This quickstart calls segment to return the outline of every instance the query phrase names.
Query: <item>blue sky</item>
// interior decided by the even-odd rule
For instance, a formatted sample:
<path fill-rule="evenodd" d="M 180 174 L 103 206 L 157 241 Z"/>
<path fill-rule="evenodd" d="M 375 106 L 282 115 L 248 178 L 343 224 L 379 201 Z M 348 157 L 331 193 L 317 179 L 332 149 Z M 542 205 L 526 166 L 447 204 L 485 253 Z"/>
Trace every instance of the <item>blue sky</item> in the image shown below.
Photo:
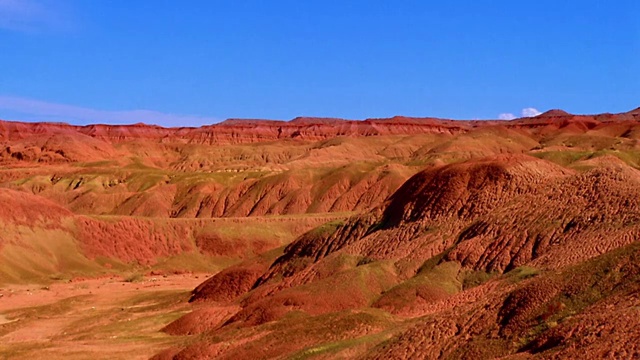
<path fill-rule="evenodd" d="M 610 1 L 580 0 L 491 1 L 361 0 L 186 1 L 118 0 L 0 0 L 0 118 L 31 121 L 63 121 L 77 124 L 96 123 L 156 123 L 164 126 L 201 125 L 232 117 L 286 119 L 304 115 L 358 119 L 398 115 L 429 116 L 459 119 L 484 119 L 528 115 L 558 107 L 573 113 L 624 112 L 640 105 L 640 2 L 631 0 Z"/>

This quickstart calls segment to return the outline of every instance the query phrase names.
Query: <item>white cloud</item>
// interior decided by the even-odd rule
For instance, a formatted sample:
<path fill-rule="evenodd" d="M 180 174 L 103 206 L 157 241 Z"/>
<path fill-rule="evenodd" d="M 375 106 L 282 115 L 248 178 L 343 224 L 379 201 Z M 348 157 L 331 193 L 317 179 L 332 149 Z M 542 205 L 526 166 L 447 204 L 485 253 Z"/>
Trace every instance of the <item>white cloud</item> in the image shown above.
<path fill-rule="evenodd" d="M 541 114 L 541 112 L 537 110 L 538 109 L 531 107 L 527 107 L 529 108 L 523 108 L 521 111 L 521 117 L 534 117 Z M 498 119 L 503 120 L 512 120 L 517 118 L 517 116 L 512 113 L 502 113 L 498 115 Z"/>
<path fill-rule="evenodd" d="M 23 32 L 35 32 L 47 29 L 65 29 L 69 24 L 64 18 L 63 13 L 60 9 L 62 5 L 61 2 L 55 2 L 48 0 L 0 0 L 0 29 Z"/>
<path fill-rule="evenodd" d="M 528 108 L 524 108 L 521 113 L 522 115 L 522 117 L 533 117 L 537 116 L 541 114 L 541 112 L 534 108 L 530 107 Z"/>
<path fill-rule="evenodd" d="M 498 115 L 498 119 L 503 120 L 512 120 L 516 118 L 516 116 L 514 114 L 510 113 L 502 113 Z"/>
<path fill-rule="evenodd" d="M 14 120 L 41 121 L 62 121 L 77 124 L 99 123 L 116 124 L 131 124 L 139 122 L 164 126 L 197 126 L 219 122 L 218 118 L 193 115 L 172 114 L 149 110 L 137 110 L 115 111 L 100 110 L 70 105 L 54 103 L 19 97 L 0 96 L 0 117 L 6 117 L 7 112 L 13 116 L 20 116 Z"/>

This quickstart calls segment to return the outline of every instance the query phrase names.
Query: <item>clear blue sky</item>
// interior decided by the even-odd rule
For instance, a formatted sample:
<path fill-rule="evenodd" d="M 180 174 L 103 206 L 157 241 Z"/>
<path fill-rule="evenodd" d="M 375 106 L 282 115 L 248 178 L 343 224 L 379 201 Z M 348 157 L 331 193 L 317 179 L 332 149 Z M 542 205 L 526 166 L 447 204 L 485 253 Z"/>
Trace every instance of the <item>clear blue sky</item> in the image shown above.
<path fill-rule="evenodd" d="M 640 1 L 550 0 L 386 1 L 364 0 L 183 1 L 121 0 L 0 0 L 0 119 L 53 120 L 75 123 L 140 121 L 168 126 L 199 125 L 231 117 L 289 119 L 299 115 L 339 117 L 357 119 L 398 115 L 431 116 L 460 119 L 495 118 L 506 112 L 519 117 L 523 108 L 549 109 L 561 108 L 574 113 L 622 112 L 640 106 Z"/>

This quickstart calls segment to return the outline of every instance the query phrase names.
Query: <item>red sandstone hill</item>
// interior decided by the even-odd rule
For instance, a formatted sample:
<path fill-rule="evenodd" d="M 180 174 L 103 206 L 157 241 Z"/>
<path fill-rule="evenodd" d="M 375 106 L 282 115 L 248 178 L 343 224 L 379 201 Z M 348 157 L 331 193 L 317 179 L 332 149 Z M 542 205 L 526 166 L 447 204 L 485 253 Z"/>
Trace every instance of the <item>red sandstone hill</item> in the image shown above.
<path fill-rule="evenodd" d="M 27 123 L 0 121 L 0 139 L 8 141 L 19 140 L 38 135 L 81 134 L 112 143 L 134 140 L 151 140 L 160 142 L 175 141 L 193 143 L 238 143 L 268 141 L 289 138 L 303 138 L 309 140 L 318 140 L 341 136 L 360 136 L 431 133 L 446 133 L 453 134 L 469 130 L 476 127 L 489 126 L 500 124 L 509 127 L 535 127 L 541 125 L 554 125 L 569 120 L 591 123 L 595 126 L 614 122 L 635 121 L 640 118 L 640 111 L 636 109 L 626 113 L 591 115 L 573 115 L 561 110 L 551 110 L 532 118 L 525 118 L 508 121 L 459 121 L 433 118 L 421 118 L 397 116 L 392 118 L 370 119 L 356 121 L 330 118 L 299 117 L 289 121 L 250 119 L 229 119 L 217 124 L 194 128 L 164 128 L 159 126 L 142 124 L 126 125 L 97 125 L 75 126 L 62 123 Z"/>
<path fill-rule="evenodd" d="M 622 159 L 632 165 L 640 134 L 637 117 L 634 113 L 577 116 L 554 110 L 535 117 L 508 121 L 460 121 L 400 117 L 354 121 L 336 119 L 298 118 L 291 121 L 233 120 L 199 128 L 165 128 L 140 124 L 125 126 L 92 125 L 74 126 L 64 124 L 0 122 L 0 162 L 5 170 L 0 173 L 0 179 L 6 187 L 38 194 L 81 214 L 180 217 L 250 216 L 283 214 L 358 211 L 376 206 L 410 176 L 424 166 L 502 154 L 537 152 L 536 156 L 553 157 L 555 162 L 583 151 L 632 151 Z"/>
<path fill-rule="evenodd" d="M 318 353 L 319 357 L 409 358 L 470 357 L 489 358 L 509 356 L 544 357 L 557 353 L 567 357 L 579 356 L 579 342 L 600 354 L 637 354 L 638 346 L 613 346 L 618 340 L 630 345 L 638 338 L 638 318 L 630 319 L 638 300 L 634 295 L 639 285 L 633 259 L 640 236 L 640 172 L 612 157 L 584 161 L 589 170 L 571 170 L 544 160 L 520 155 L 492 157 L 433 168 L 414 175 L 380 208 L 348 220 L 311 231 L 288 246 L 270 266 L 260 262 L 242 263 L 215 276 L 194 290 L 192 301 L 204 303 L 196 314 L 210 313 L 218 308 L 224 315 L 203 325 L 195 313 L 167 327 L 170 333 L 202 333 L 201 340 L 181 351 L 169 351 L 158 357 L 188 358 L 214 356 L 221 358 L 269 358 L 286 352 L 293 357 Z M 607 303 L 620 304 L 614 311 L 624 313 L 624 329 L 615 330 L 615 324 L 593 314 Z M 290 322 L 294 319 L 312 329 L 319 322 L 331 322 L 331 330 L 304 333 Z M 571 336 L 571 331 L 591 332 L 599 325 L 608 331 L 586 341 Z M 250 335 L 255 338 L 248 344 L 238 340 Z M 235 314 L 222 311 L 239 307 Z M 295 343 L 281 340 L 292 337 L 297 339 Z"/>
<path fill-rule="evenodd" d="M 183 345 L 157 354 L 158 359 L 232 358 L 577 358 L 586 350 L 598 357 L 638 358 L 638 239 L 640 235 L 640 111 L 618 114 L 574 115 L 558 110 L 511 121 L 465 121 L 401 117 L 357 121 L 321 118 L 297 118 L 291 121 L 233 120 L 198 128 L 168 128 L 139 124 L 125 126 L 0 122 L 0 283 L 43 281 L 53 275 L 90 276 L 131 271 L 210 271 L 218 273 L 193 290 L 193 311 L 165 327 L 167 334 L 190 335 Z"/>

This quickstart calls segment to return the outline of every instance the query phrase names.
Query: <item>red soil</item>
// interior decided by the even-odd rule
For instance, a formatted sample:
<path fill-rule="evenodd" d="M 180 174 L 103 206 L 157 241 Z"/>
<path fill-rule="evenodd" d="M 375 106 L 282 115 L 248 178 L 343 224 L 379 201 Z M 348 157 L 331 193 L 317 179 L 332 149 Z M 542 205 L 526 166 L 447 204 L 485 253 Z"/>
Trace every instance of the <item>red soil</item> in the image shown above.
<path fill-rule="evenodd" d="M 181 302 L 184 293 L 194 286 L 204 274 L 182 274 L 148 277 L 141 277 L 137 282 L 128 282 L 118 277 L 110 277 L 54 283 L 44 286 L 37 284 L 12 285 L 0 288 L 0 358 L 6 359 L 23 358 L 78 359 L 104 358 L 115 359 L 147 359 L 154 353 L 179 341 L 162 335 L 158 331 L 167 314 L 174 313 L 180 314 L 189 310 L 189 306 Z M 113 331 L 120 328 L 125 330 Z"/>
<path fill-rule="evenodd" d="M 5 225 L 0 235 L 0 280 L 49 271 L 96 274 L 133 269 L 179 271 L 198 265 L 222 270 L 193 290 L 190 301 L 194 311 L 164 327 L 166 334 L 193 336 L 159 354 L 156 358 L 262 358 L 285 357 L 352 358 L 576 358 L 585 349 L 599 357 L 638 358 L 638 242 L 640 235 L 640 115 L 637 110 L 620 114 L 576 115 L 555 109 L 533 118 L 487 122 L 398 117 L 357 121 L 301 117 L 291 121 L 233 120 L 199 128 L 165 128 L 140 124 L 130 126 L 0 123 L 0 202 L 0 222 Z M 52 260 L 47 266 L 20 261 L 32 251 L 35 259 Z"/>
<path fill-rule="evenodd" d="M 38 223 L 53 224 L 60 222 L 63 218 L 73 215 L 70 211 L 48 200 L 41 197 L 23 192 L 0 188 L 0 202 L 3 206 L 0 206 L 0 221 L 17 225 Z"/>
<path fill-rule="evenodd" d="M 575 356 L 580 346 L 588 346 L 602 356 L 637 356 L 638 349 L 631 345 L 637 338 L 637 318 L 633 316 L 638 299 L 624 298 L 624 331 L 615 331 L 615 325 L 592 316 L 590 308 L 601 299 L 617 299 L 618 293 L 627 294 L 626 286 L 638 287 L 636 280 L 623 280 L 624 276 L 636 277 L 625 254 L 636 254 L 636 241 L 640 236 L 640 206 L 636 198 L 640 190 L 640 172 L 615 157 L 605 156 L 583 161 L 578 168 L 566 168 L 548 161 L 522 155 L 504 155 L 427 169 L 410 178 L 382 207 L 364 215 L 357 216 L 327 232 L 309 232 L 287 247 L 284 252 L 244 295 L 225 296 L 237 281 L 218 275 L 197 289 L 193 297 L 216 300 L 216 306 L 236 304 L 243 308 L 236 314 L 203 332 L 224 340 L 231 329 L 248 328 L 253 332 L 266 331 L 299 312 L 306 314 L 303 321 L 311 322 L 314 316 L 378 307 L 403 318 L 410 327 L 384 328 L 395 335 L 387 342 L 372 342 L 347 354 L 376 358 L 431 358 L 443 355 L 453 357 L 545 356 L 559 351 L 563 358 Z M 182 351 L 173 351 L 174 358 L 215 356 L 225 358 L 250 356 L 238 344 L 221 351 L 216 340 L 208 344 L 196 343 Z M 464 277 L 474 273 L 494 274 L 495 279 L 477 287 L 464 291 Z M 609 329 L 598 336 L 577 343 L 572 331 L 593 332 L 597 325 Z M 599 285 L 600 267 L 619 276 L 614 284 Z M 298 348 L 281 342 L 274 346 L 292 355 L 305 353 L 303 341 Z M 458 269 L 448 279 L 440 268 L 457 263 Z M 554 326 L 571 314 L 581 314 L 567 326 Z M 227 269 L 227 274 L 243 274 L 243 267 Z M 241 288 L 245 290 L 257 275 L 254 271 Z M 267 346 L 266 337 L 258 337 L 251 342 Z M 281 337 L 294 336 L 284 328 L 277 330 Z M 631 347 L 613 346 L 616 338 Z M 178 322 L 172 328 L 173 333 L 183 333 Z M 366 277 L 375 268 L 375 281 Z M 532 275 L 517 275 L 530 268 Z M 202 289 L 208 289 L 207 296 L 201 298 Z M 366 337 L 364 332 L 349 337 Z"/>

